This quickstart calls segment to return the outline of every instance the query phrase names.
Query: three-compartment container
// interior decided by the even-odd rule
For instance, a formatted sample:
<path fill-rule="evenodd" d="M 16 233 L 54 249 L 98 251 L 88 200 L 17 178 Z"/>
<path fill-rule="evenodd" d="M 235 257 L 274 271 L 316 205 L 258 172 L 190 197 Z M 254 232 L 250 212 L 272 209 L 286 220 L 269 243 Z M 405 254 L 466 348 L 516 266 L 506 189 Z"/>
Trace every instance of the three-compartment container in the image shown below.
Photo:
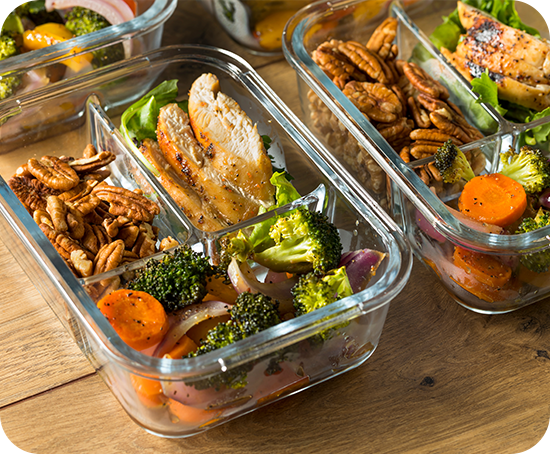
<path fill-rule="evenodd" d="M 430 189 L 413 170 L 433 163 L 433 156 L 406 163 L 342 91 L 312 59 L 312 51 L 321 43 L 330 39 L 355 41 L 366 43 L 374 30 L 390 15 L 398 19 L 398 31 L 395 41 L 399 49 L 398 59 L 415 62 L 436 80 L 448 88 L 451 100 L 461 109 L 469 123 L 479 129 L 485 138 L 461 146 L 462 151 L 476 153 L 481 163 L 475 173 L 495 173 L 500 167 L 500 153 L 508 150 L 510 146 L 517 150 L 524 144 L 527 131 L 547 122 L 543 119 L 524 125 L 507 122 L 490 106 L 480 104 L 470 85 L 443 57 L 398 2 L 393 2 L 388 10 L 374 18 L 366 18 L 357 12 L 367 10 L 371 1 L 318 2 L 300 11 L 286 26 L 284 48 L 286 58 L 297 71 L 300 95 L 306 121 L 311 130 L 322 140 L 331 153 L 326 157 L 339 172 L 355 176 L 354 189 L 359 193 L 369 192 L 388 210 L 404 231 L 418 257 L 433 270 L 447 291 L 457 302 L 474 311 L 490 314 L 509 312 L 540 300 L 550 293 L 549 274 L 529 271 L 522 263 L 550 246 L 547 236 L 550 232 L 548 227 L 520 235 L 501 235 L 477 228 L 466 217 L 450 211 L 447 207 L 454 207 L 463 185 L 443 186 L 441 193 Z M 503 288 L 495 288 L 473 279 L 472 275 L 454 264 L 453 253 L 460 247 L 491 257 L 512 272 L 511 277 Z M 442 13 L 425 13 L 436 22 Z M 538 147 L 548 152 L 548 144 L 535 142 Z M 452 11 L 447 2 L 446 9 Z"/>
<path fill-rule="evenodd" d="M 0 103 L 0 121 L 17 122 L 18 115 L 30 119 L 48 117 L 50 110 L 75 97 L 82 97 L 69 123 L 45 125 L 44 140 L 25 134 L 18 136 L 0 154 L 0 201 L 2 237 L 8 239 L 5 243 L 132 419 L 151 433 L 167 437 L 183 437 L 198 433 L 358 366 L 371 356 L 378 343 L 390 302 L 404 286 L 410 273 L 412 257 L 404 236 L 393 222 L 367 194 L 354 194 L 346 182 L 319 157 L 324 154 L 319 143 L 243 59 L 229 52 L 214 48 L 188 45 L 167 47 L 44 89 Z M 369 248 L 387 254 L 366 289 L 312 313 L 286 321 L 260 333 L 219 350 L 194 358 L 175 360 L 147 356 L 127 346 L 96 307 L 97 300 L 113 286 L 125 281 L 133 270 L 143 267 L 148 259 L 142 259 L 100 275 L 84 279 L 76 278 L 6 183 L 18 167 L 30 158 L 45 155 L 79 155 L 88 143 L 115 153 L 117 158 L 110 166 L 110 183 L 128 189 L 140 188 L 147 197 L 158 202 L 162 211 L 152 223 L 158 228 L 159 238 L 169 236 L 190 244 L 198 251 L 210 251 L 221 234 L 247 227 L 273 214 L 267 213 L 221 232 L 205 233 L 194 229 L 154 176 L 131 152 L 114 125 L 119 120 L 104 113 L 110 104 L 109 93 L 103 93 L 99 87 L 132 82 L 133 87 L 176 78 L 182 99 L 196 78 L 207 71 L 219 77 L 222 91 L 236 100 L 257 125 L 259 132 L 273 139 L 271 152 L 284 161 L 287 170 L 296 177 L 293 184 L 304 197 L 296 203 L 323 211 L 339 229 L 345 251 Z M 202 389 L 201 382 L 244 371 L 247 385 L 236 389 L 228 387 Z M 159 405 L 143 400 L 134 384 L 143 380 L 162 385 Z M 318 342 L 317 333 L 333 328 L 333 335 L 325 342 Z"/>

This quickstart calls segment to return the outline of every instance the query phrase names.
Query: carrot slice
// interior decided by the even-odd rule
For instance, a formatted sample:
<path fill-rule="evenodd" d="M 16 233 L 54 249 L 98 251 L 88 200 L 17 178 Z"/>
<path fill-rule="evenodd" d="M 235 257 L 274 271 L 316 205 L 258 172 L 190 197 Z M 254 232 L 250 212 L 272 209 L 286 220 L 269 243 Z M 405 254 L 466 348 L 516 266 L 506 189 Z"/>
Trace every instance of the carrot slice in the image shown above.
<path fill-rule="evenodd" d="M 184 356 L 196 350 L 198 346 L 193 340 L 186 335 L 183 335 L 177 342 L 173 349 L 169 352 L 167 354 L 170 358 L 175 359 L 180 359 Z"/>
<path fill-rule="evenodd" d="M 525 191 L 522 186 L 514 180 L 506 176 L 499 174 L 490 174 L 475 177 L 466 184 L 459 199 L 458 204 L 459 210 L 466 215 L 476 220 L 503 227 L 510 225 L 520 218 L 524 212 L 527 206 L 527 199 Z"/>
<path fill-rule="evenodd" d="M 131 374 L 130 376 L 132 384 L 141 402 L 146 406 L 152 408 L 158 407 L 162 405 L 166 399 L 163 393 L 160 381 L 158 381 Z"/>
<path fill-rule="evenodd" d="M 105 316 L 124 342 L 136 350 L 144 350 L 157 344 L 162 340 L 169 327 L 168 317 L 161 303 L 148 293 L 144 292 L 125 289 L 121 289 L 112 292 L 99 301 L 97 305 L 99 309 Z"/>
<path fill-rule="evenodd" d="M 205 410 L 181 404 L 181 403 L 168 397 L 167 403 L 170 413 L 176 418 L 171 420 L 175 423 L 184 422 L 182 423 L 204 424 L 219 416 L 221 412 L 220 410 Z"/>
<path fill-rule="evenodd" d="M 504 286 L 510 281 L 512 274 L 512 269 L 488 254 L 476 253 L 457 246 L 454 251 L 453 258 L 454 264 L 461 268 L 478 281 L 492 288 L 498 289 Z"/>

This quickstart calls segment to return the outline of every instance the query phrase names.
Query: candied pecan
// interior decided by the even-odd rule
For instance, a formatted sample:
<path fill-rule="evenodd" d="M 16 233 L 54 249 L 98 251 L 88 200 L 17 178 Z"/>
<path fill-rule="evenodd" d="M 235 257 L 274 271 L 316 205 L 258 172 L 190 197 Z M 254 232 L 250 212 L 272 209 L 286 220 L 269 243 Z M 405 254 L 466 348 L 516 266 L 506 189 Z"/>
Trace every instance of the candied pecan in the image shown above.
<path fill-rule="evenodd" d="M 408 124 L 407 119 L 403 117 L 394 123 L 389 125 L 386 127 L 378 129 L 380 133 L 387 141 L 391 142 L 403 137 L 408 137 L 410 133 L 411 129 Z"/>
<path fill-rule="evenodd" d="M 124 188 L 110 186 L 102 182 L 93 189 L 93 193 L 102 200 L 110 203 L 109 213 L 115 216 L 124 216 L 133 220 L 149 222 L 153 220 L 154 216 L 160 214 L 160 208 L 156 203 L 149 200 L 143 196 L 135 193 Z"/>
<path fill-rule="evenodd" d="M 95 255 L 96 255 L 100 248 L 98 238 L 95 233 L 91 225 L 87 223 L 84 223 L 84 229 L 85 233 L 81 239 L 81 242 L 84 247 Z"/>
<path fill-rule="evenodd" d="M 375 121 L 386 123 L 391 123 L 397 120 L 398 116 L 402 113 L 402 106 L 397 96 L 383 84 L 377 83 L 361 82 L 353 81 L 345 85 L 343 92 L 359 109 L 362 112 Z"/>
<path fill-rule="evenodd" d="M 103 181 L 111 175 L 111 171 L 108 169 L 102 169 L 91 173 L 87 173 L 81 176 L 81 179 L 85 181 L 93 181 L 98 182 L 98 183 Z"/>
<path fill-rule="evenodd" d="M 400 153 L 400 157 L 402 158 L 405 163 L 409 163 L 411 161 L 410 148 L 409 146 L 405 146 L 407 147 L 403 147 Z"/>
<path fill-rule="evenodd" d="M 170 236 L 169 236 L 161 240 L 159 249 L 161 250 L 159 251 L 164 251 L 171 248 L 175 247 L 179 245 L 179 242 Z"/>
<path fill-rule="evenodd" d="M 117 240 L 102 247 L 98 252 L 94 260 L 94 270 L 93 274 L 95 275 L 109 271 L 118 267 L 122 263 L 124 248 L 124 242 L 121 240 Z"/>
<path fill-rule="evenodd" d="M 338 50 L 352 61 L 352 63 L 365 73 L 372 79 L 380 83 L 384 84 L 389 82 L 379 60 L 375 56 L 374 54 L 361 44 L 353 41 L 347 41 L 349 42 L 344 42 L 338 45 Z"/>
<path fill-rule="evenodd" d="M 434 98 L 438 98 L 443 94 L 441 89 L 445 88 L 440 84 L 435 82 L 425 71 L 413 62 L 405 62 L 402 67 L 404 74 L 415 88 L 422 93 L 424 93 Z"/>
<path fill-rule="evenodd" d="M 437 112 L 430 112 L 430 119 L 435 126 L 442 131 L 447 134 L 456 137 L 460 140 L 465 143 L 469 143 L 471 140 L 471 138 L 467 132 L 459 125 L 454 122 L 452 117 L 450 117 L 443 113 L 449 111 L 439 111 Z"/>
<path fill-rule="evenodd" d="M 70 253 L 70 260 L 72 264 L 78 275 L 82 277 L 90 277 L 93 273 L 93 261 L 88 259 L 86 253 L 82 250 L 75 250 Z"/>
<path fill-rule="evenodd" d="M 407 101 L 409 109 L 417 127 L 422 128 L 429 128 L 432 124 L 429 117 L 429 114 L 417 104 L 417 102 L 414 97 L 410 96 Z"/>
<path fill-rule="evenodd" d="M 127 249 L 131 249 L 134 245 L 140 232 L 139 227 L 135 225 L 131 224 L 132 225 L 127 225 L 119 229 L 118 234 L 116 237 L 118 239 L 122 239 L 124 242 Z"/>
<path fill-rule="evenodd" d="M 68 164 L 53 156 L 43 156 L 39 161 L 34 158 L 29 159 L 28 163 L 28 170 L 33 176 L 51 188 L 66 191 L 78 185 L 80 180 L 76 172 Z"/>
<path fill-rule="evenodd" d="M 352 79 L 363 81 L 366 81 L 366 76 L 354 66 L 348 58 L 337 50 L 337 46 L 342 41 L 333 40 L 323 43 L 312 53 L 312 58 L 323 70 L 330 77 L 337 83 L 343 83 L 338 87 L 343 88 L 343 84 Z"/>
<path fill-rule="evenodd" d="M 414 129 L 410 134 L 410 138 L 413 140 L 424 140 L 444 143 L 450 140 L 458 146 L 463 145 L 463 142 L 457 138 L 449 135 L 439 130 L 435 129 Z"/>
<path fill-rule="evenodd" d="M 33 214 L 33 218 L 35 222 L 39 225 L 41 224 L 45 224 L 49 226 L 49 227 L 53 229 L 54 227 L 52 220 L 48 212 L 47 211 L 39 210 L 35 210 Z"/>
<path fill-rule="evenodd" d="M 83 152 L 83 157 L 86 158 L 90 158 L 96 155 L 97 153 L 97 151 L 93 144 L 88 144 L 85 148 Z"/>
<path fill-rule="evenodd" d="M 7 184 L 24 206 L 31 214 L 36 210 L 46 211 L 46 200 L 39 191 L 28 183 L 29 179 L 24 177 L 18 177 L 14 176 L 8 180 Z"/>
<path fill-rule="evenodd" d="M 384 59 L 391 57 L 393 46 L 393 42 L 396 38 L 398 22 L 394 17 L 389 17 L 378 26 L 371 36 L 366 45 L 367 49 L 379 55 Z"/>
<path fill-rule="evenodd" d="M 115 160 L 116 156 L 112 153 L 108 151 L 103 151 L 98 153 L 91 157 L 78 159 L 68 163 L 75 172 L 84 174 L 94 172 L 109 164 Z"/>
<path fill-rule="evenodd" d="M 59 197 L 51 195 L 46 198 L 47 206 L 46 210 L 50 216 L 55 230 L 59 232 L 64 232 L 68 230 L 68 226 L 66 221 L 67 211 L 67 207 L 63 201 Z"/>

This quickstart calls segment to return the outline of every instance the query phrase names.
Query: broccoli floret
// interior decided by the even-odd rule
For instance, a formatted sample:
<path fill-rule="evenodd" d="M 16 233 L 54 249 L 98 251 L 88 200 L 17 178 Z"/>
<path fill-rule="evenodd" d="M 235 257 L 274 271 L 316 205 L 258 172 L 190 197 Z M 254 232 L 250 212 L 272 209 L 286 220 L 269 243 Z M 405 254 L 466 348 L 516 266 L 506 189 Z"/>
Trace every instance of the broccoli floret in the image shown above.
<path fill-rule="evenodd" d="M 0 77 L 0 100 L 7 98 L 13 95 L 16 89 L 20 84 L 22 79 L 18 76 L 11 76 L 7 74 L 2 74 Z M 0 37 L 0 61 L 19 54 L 19 49 L 15 41 L 15 39 L 8 35 L 2 34 Z"/>
<path fill-rule="evenodd" d="M 285 216 L 280 217 L 270 228 L 269 235 L 275 244 L 259 252 L 253 252 L 251 258 L 258 263 L 276 272 L 305 273 L 315 270 L 323 273 L 337 267 L 342 253 L 342 246 L 337 228 L 332 224 L 324 214 L 310 211 L 302 207 L 291 212 Z"/>
<path fill-rule="evenodd" d="M 66 21 L 65 26 L 77 37 L 101 30 L 111 25 L 103 16 L 91 10 L 81 7 L 74 7 L 66 16 Z M 91 52 L 93 56 L 92 65 L 95 69 L 124 59 L 124 49 L 121 43 L 101 49 Z"/>
<path fill-rule="evenodd" d="M 536 253 L 523 255 L 520 260 L 525 267 L 534 272 L 540 273 L 548 271 L 550 268 L 550 248 Z M 525 218 L 516 231 L 516 234 L 527 233 L 550 225 L 550 214 L 541 208 L 539 210 L 534 218 Z"/>
<path fill-rule="evenodd" d="M 165 255 L 161 261 L 150 260 L 144 268 L 137 272 L 137 276 L 127 285 L 129 289 L 147 292 L 159 300 L 167 311 L 173 311 L 201 301 L 207 293 L 207 278 L 215 274 L 214 267 L 209 263 L 208 259 L 201 254 L 194 252 L 189 245 L 182 245 L 171 254 Z"/>
<path fill-rule="evenodd" d="M 229 311 L 230 315 L 230 321 L 220 323 L 207 334 L 206 339 L 202 339 L 199 348 L 194 352 L 190 353 L 187 357 L 196 357 L 224 347 L 276 325 L 281 322 L 278 310 L 278 302 L 273 302 L 270 297 L 260 294 L 254 294 L 246 292 L 240 294 Z M 240 388 L 247 385 L 246 376 L 254 366 L 251 362 L 216 375 L 209 379 L 199 381 L 192 384 L 196 389 L 204 389 L 213 387 L 218 390 L 223 386 L 235 388 Z"/>
<path fill-rule="evenodd" d="M 550 186 L 550 165 L 547 158 L 543 155 L 541 151 L 523 145 L 518 154 L 511 148 L 500 156 L 503 166 L 499 173 L 509 177 L 521 184 L 527 193 L 532 194 L 538 193 Z"/>
<path fill-rule="evenodd" d="M 450 140 L 439 148 L 435 154 L 435 166 L 440 173 L 445 183 L 456 183 L 462 179 L 464 179 L 468 181 L 475 177 L 475 175 L 468 160 L 462 151 Z"/>
<path fill-rule="evenodd" d="M 298 282 L 292 289 L 294 307 L 298 316 L 308 313 L 332 303 L 338 300 L 351 295 L 353 291 L 347 275 L 345 267 L 341 267 L 323 275 L 313 272 L 301 276 Z"/>
<path fill-rule="evenodd" d="M 15 13 L 20 17 L 25 17 L 32 21 L 36 26 L 48 23 L 63 23 L 63 19 L 57 10 L 49 12 L 46 9 L 44 0 L 38 0 L 24 3 L 15 9 Z"/>

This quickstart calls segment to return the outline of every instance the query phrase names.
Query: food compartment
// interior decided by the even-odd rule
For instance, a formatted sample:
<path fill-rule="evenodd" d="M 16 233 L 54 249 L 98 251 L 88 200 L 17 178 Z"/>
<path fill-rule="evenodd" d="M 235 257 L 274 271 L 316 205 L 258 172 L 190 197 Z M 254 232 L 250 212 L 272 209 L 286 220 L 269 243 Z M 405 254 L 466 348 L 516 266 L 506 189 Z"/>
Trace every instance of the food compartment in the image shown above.
<path fill-rule="evenodd" d="M 101 104 L 109 99 L 92 95 L 79 115 L 83 120 L 70 132 L 37 142 L 29 139 L 18 149 L 2 154 L 1 208 L 14 240 L 7 245 L 20 257 L 22 265 L 31 262 L 30 277 L 133 420 L 150 432 L 167 437 L 181 437 L 196 434 L 357 366 L 369 358 L 377 345 L 390 301 L 401 291 L 410 273 L 411 255 L 403 236 L 387 215 L 366 195 L 353 196 L 346 182 L 319 157 L 321 146 L 295 116 L 290 112 L 245 61 L 226 51 L 198 46 L 173 46 L 127 62 L 125 66 L 111 71 L 108 83 L 124 80 L 129 76 L 160 82 L 177 77 L 182 100 L 193 81 L 202 74 L 211 73 L 217 76 L 225 93 L 237 101 L 258 126 L 260 133 L 271 138 L 270 152 L 276 164 L 295 176 L 292 184 L 302 197 L 294 202 L 218 232 L 203 232 L 193 226 L 140 159 L 129 150 L 121 134 L 115 127 L 121 120 L 115 116 L 110 119 Z M 73 148 L 80 151 L 92 142 L 98 150 L 106 148 L 117 154 L 117 159 L 110 164 L 110 182 L 130 190 L 140 188 L 146 197 L 160 205 L 160 214 L 153 223 L 158 235 L 157 247 L 164 236 L 171 236 L 194 252 L 218 259 L 220 237 L 240 231 L 251 233 L 255 225 L 304 207 L 309 212 L 321 211 L 336 227 L 344 252 L 363 249 L 374 250 L 377 267 L 362 274 L 369 279 L 367 287 L 326 306 L 300 316 L 289 316 L 270 328 L 204 355 L 180 359 L 153 356 L 153 350 L 137 351 L 126 343 L 96 305 L 147 267 L 150 260 L 159 260 L 180 250 L 172 248 L 149 257 L 142 257 L 94 276 L 81 278 L 74 275 L 5 182 L 27 158 L 46 155 L 68 155 Z M 21 111 L 37 114 L 50 103 L 60 103 L 77 88 L 84 97 L 95 85 L 94 78 L 85 76 L 73 84 L 68 81 L 50 89 L 44 96 L 29 101 Z M 265 278 L 266 270 L 254 265 L 253 272 L 260 280 Z M 241 377 L 237 386 L 228 386 L 227 377 Z M 224 302 L 208 301 L 206 306 L 220 306 Z M 5 109 L 0 115 L 9 116 L 12 112 Z"/>
<path fill-rule="evenodd" d="M 129 58 L 160 47 L 164 24 L 173 13 L 177 5 L 176 0 L 137 0 L 137 15 L 134 19 L 87 34 L 73 38 L 36 50 L 19 54 L 0 61 L 0 73 L 20 82 L 12 95 L 1 101 L 10 105 L 9 101 L 24 103 L 29 97 L 30 92 L 41 92 L 52 84 L 77 77 L 81 77 L 95 69 L 106 69 L 105 59 L 101 59 L 99 64 L 91 57 L 112 54 L 116 54 L 122 57 L 111 63 L 116 65 Z M 43 112 L 47 108 L 48 114 L 42 117 L 17 111 L 17 121 L 13 118 L 5 118 L 0 127 L 0 134 L 4 147 L 15 147 L 20 140 L 39 140 L 52 135 L 59 134 L 61 128 L 71 129 L 71 124 L 79 120 L 79 114 L 88 93 L 79 92 L 78 95 L 67 96 L 64 103 L 42 106 Z M 128 78 L 125 82 L 110 84 L 103 84 L 99 78 L 95 87 L 97 93 L 101 93 L 107 96 L 109 103 L 104 105 L 105 109 L 112 109 L 146 92 L 151 81 L 140 79 L 139 87 Z"/>
<path fill-rule="evenodd" d="M 467 91 L 481 94 L 486 105 L 500 120 L 515 123 L 526 123 L 548 115 L 550 86 L 543 67 L 543 56 L 547 52 L 545 40 L 548 36 L 548 27 L 540 13 L 531 6 L 521 2 L 511 2 L 507 7 L 499 10 L 500 2 L 493 5 L 472 2 L 435 2 L 433 13 L 413 19 L 418 34 L 424 45 L 415 47 L 415 58 L 430 66 L 430 60 L 440 60 L 463 81 L 463 85 L 451 88 L 459 97 L 467 97 Z M 394 12 L 406 20 L 411 20 L 400 8 L 393 7 Z M 495 30 L 493 34 L 485 30 Z M 492 14 L 498 15 L 496 20 Z"/>
<path fill-rule="evenodd" d="M 500 127 L 493 113 L 475 103 L 475 99 L 470 93 L 464 98 L 455 95 L 451 87 L 464 84 L 455 74 L 436 60 L 431 60 L 428 65 L 415 58 L 416 50 L 422 43 L 414 32 L 416 26 L 402 16 L 367 18 L 357 12 L 370 6 L 368 2 L 317 4 L 304 9 L 286 26 L 285 55 L 301 76 L 298 81 L 302 108 L 309 127 L 325 143 L 337 162 L 349 172 L 388 210 L 391 203 L 385 171 L 380 161 L 363 142 L 367 141 L 376 146 L 386 145 L 394 160 L 402 159 L 412 167 L 424 182 L 437 188 L 438 192 L 446 191 L 437 170 L 430 166 L 413 164 L 434 154 L 438 147 L 450 139 L 461 145 L 498 131 Z M 472 154 L 468 158 L 478 173 L 484 166 L 481 155 Z M 399 5 L 393 4 L 389 14 L 394 14 Z"/>

